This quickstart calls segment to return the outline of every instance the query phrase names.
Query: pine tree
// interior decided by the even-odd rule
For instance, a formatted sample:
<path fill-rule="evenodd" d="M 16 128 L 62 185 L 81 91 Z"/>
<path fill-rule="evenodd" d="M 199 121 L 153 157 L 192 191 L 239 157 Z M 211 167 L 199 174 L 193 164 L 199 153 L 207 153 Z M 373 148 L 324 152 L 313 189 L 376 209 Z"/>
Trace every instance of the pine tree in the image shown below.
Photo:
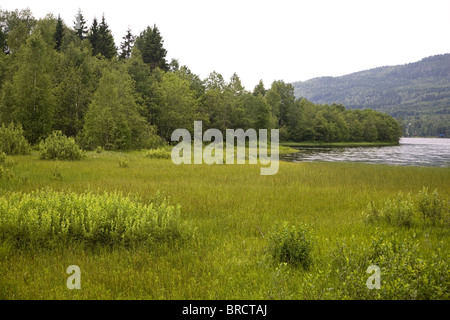
<path fill-rule="evenodd" d="M 103 14 L 102 19 L 102 20 L 99 26 L 99 53 L 103 55 L 105 58 L 110 59 L 117 55 L 117 49 L 114 42 L 114 39 L 107 23 L 106 23 L 104 15 Z"/>
<path fill-rule="evenodd" d="M 169 67 L 165 58 L 167 53 L 163 46 L 163 40 L 157 27 L 155 24 L 153 28 L 149 27 L 141 33 L 139 37 L 136 40 L 135 44 L 141 53 L 144 62 L 150 65 L 151 69 L 159 68 L 165 71 L 169 71 Z"/>
<path fill-rule="evenodd" d="M 125 40 L 121 43 L 120 49 L 121 47 L 121 52 L 119 58 L 122 59 L 127 59 L 131 57 L 132 48 L 135 41 L 135 37 L 131 34 L 131 30 L 129 27 L 127 30 L 127 34 L 121 39 Z"/>
<path fill-rule="evenodd" d="M 88 39 L 91 44 L 92 48 L 92 55 L 95 56 L 100 53 L 100 49 L 99 47 L 100 43 L 100 39 L 99 30 L 97 19 L 95 16 L 94 19 L 88 35 Z"/>
<path fill-rule="evenodd" d="M 63 21 L 60 16 L 59 14 L 57 20 L 55 34 L 54 32 L 55 50 L 58 52 L 60 52 L 62 41 L 64 34 L 64 25 Z"/>
<path fill-rule="evenodd" d="M 75 17 L 74 25 L 74 29 L 81 40 L 84 40 L 86 37 L 87 33 L 87 29 L 86 22 L 82 13 L 81 9 L 79 9 L 76 16 Z"/>

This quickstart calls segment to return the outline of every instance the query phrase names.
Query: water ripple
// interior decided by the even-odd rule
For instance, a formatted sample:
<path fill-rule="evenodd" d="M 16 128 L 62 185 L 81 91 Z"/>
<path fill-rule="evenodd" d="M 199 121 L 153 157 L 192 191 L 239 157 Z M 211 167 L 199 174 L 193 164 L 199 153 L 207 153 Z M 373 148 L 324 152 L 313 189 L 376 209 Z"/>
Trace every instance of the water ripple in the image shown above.
<path fill-rule="evenodd" d="M 401 138 L 399 146 L 367 147 L 300 147 L 298 153 L 285 155 L 281 158 L 286 161 L 301 162 L 321 161 L 334 162 L 357 162 L 379 164 L 418 166 L 450 167 L 450 139 L 442 138 Z"/>

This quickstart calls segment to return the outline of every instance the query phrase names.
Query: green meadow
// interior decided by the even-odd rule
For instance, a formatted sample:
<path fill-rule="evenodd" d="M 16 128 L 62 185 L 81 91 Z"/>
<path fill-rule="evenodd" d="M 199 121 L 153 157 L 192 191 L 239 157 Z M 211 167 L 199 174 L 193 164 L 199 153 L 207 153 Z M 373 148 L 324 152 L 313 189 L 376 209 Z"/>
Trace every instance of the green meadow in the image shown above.
<path fill-rule="evenodd" d="M 2 230 L 0 248 L 0 299 L 450 299 L 450 233 L 446 218 L 450 193 L 450 168 L 410 167 L 348 163 L 292 163 L 280 161 L 278 174 L 271 176 L 260 176 L 260 165 L 174 165 L 170 159 L 146 156 L 146 151 L 122 152 L 87 152 L 81 161 L 59 161 L 41 160 L 34 150 L 29 156 L 7 156 L 0 180 L 0 196 L 4 204 L 18 192 L 29 194 L 37 190 L 52 192 L 101 195 L 107 193 L 119 192 L 125 196 L 136 197 L 136 204 L 149 204 L 159 195 L 164 195 L 173 206 L 181 205 L 178 228 L 187 235 L 180 241 L 155 241 L 149 245 L 87 245 L 77 241 L 56 243 L 50 246 L 28 246 L 15 244 Z M 413 202 L 426 187 L 430 193 L 437 189 L 443 214 L 438 222 L 425 219 L 425 215 L 411 209 L 410 223 L 406 226 L 387 222 L 382 219 L 367 222 L 368 207 L 407 206 L 408 193 Z M 270 242 L 282 224 L 309 231 L 310 263 L 305 267 L 274 257 Z M 81 290 L 68 290 L 66 268 L 75 264 L 81 269 Z M 381 289 L 369 289 L 365 281 L 372 275 L 365 270 L 372 264 L 380 266 Z M 280 236 L 289 238 L 289 231 Z"/>

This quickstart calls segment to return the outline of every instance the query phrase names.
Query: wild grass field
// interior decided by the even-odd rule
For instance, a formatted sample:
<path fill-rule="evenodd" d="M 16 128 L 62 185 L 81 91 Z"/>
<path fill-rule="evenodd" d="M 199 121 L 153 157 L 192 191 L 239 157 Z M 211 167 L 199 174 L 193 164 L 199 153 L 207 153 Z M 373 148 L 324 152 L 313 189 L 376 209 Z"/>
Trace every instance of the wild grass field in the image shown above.
<path fill-rule="evenodd" d="M 125 245 L 120 240 L 106 245 L 103 238 L 93 244 L 84 243 L 82 237 L 67 242 L 51 238 L 54 230 L 42 235 L 35 226 L 25 226 L 12 236 L 2 227 L 0 234 L 0 299 L 450 299 L 450 230 L 446 220 L 450 193 L 450 168 L 408 167 L 346 163 L 290 163 L 281 161 L 278 173 L 272 176 L 260 176 L 260 165 L 174 165 L 169 158 L 146 156 L 147 151 L 121 152 L 100 151 L 87 153 L 81 161 L 60 161 L 40 160 L 36 152 L 23 156 L 8 156 L 4 162 L 0 184 L 0 223 L 5 224 L 7 214 L 20 204 L 30 215 L 42 220 L 44 210 L 39 213 L 32 204 L 57 203 L 49 215 L 62 217 L 66 207 L 57 202 L 69 199 L 67 195 L 91 195 L 100 197 L 120 191 L 128 208 L 143 208 L 160 203 L 154 199 L 163 197 L 174 207 L 180 205 L 179 216 L 174 217 L 176 231 L 184 235 L 181 240 L 163 235 L 150 243 Z M 81 290 L 68 290 L 66 268 L 75 264 L 81 269 Z M 380 267 L 381 289 L 367 289 L 366 280 L 372 275 L 365 271 L 372 264 Z M 133 221 L 133 210 L 123 210 L 120 203 L 110 211 L 118 218 L 122 213 L 124 221 Z M 441 210 L 437 221 L 430 220 L 420 204 Z M 307 256 L 308 264 L 297 264 L 287 252 L 298 252 L 297 257 Z M 405 213 L 408 223 L 402 224 L 390 216 Z M 24 194 L 30 195 L 39 190 L 38 199 L 25 201 Z M 26 235 L 37 241 L 20 242 Z M 427 198 L 421 202 L 426 187 L 428 191 Z M 439 198 L 431 196 L 436 188 Z"/>

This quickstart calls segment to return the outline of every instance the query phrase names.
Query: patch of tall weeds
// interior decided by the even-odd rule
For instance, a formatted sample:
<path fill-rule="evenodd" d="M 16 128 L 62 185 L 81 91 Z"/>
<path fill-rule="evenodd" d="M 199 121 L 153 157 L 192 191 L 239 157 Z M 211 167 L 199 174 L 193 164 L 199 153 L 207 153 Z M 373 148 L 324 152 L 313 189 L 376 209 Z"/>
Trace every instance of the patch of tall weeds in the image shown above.
<path fill-rule="evenodd" d="M 87 193 L 59 192 L 48 189 L 27 193 L 13 192 L 0 197 L 0 239 L 18 248 L 30 248 L 51 247 L 79 243 L 84 245 L 129 246 L 150 245 L 161 242 L 168 243 L 185 239 L 190 235 L 192 230 L 181 218 L 181 209 L 179 205 L 171 205 L 166 197 L 157 197 L 156 201 L 146 204 L 135 198 L 116 192 L 99 194 Z"/>

